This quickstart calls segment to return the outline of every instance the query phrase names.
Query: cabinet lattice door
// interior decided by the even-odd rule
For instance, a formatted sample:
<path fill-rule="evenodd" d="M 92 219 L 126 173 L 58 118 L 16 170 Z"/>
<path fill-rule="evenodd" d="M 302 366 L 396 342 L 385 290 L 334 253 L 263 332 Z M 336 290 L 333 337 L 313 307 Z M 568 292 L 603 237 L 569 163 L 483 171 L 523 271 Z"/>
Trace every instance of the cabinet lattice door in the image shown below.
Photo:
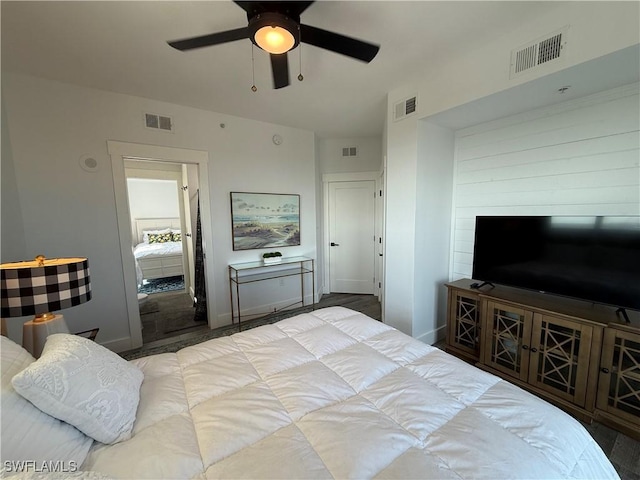
<path fill-rule="evenodd" d="M 448 318 L 453 320 L 449 326 L 449 337 L 448 344 L 468 354 L 477 360 L 479 359 L 480 303 L 479 297 L 472 295 L 468 295 L 462 292 L 455 290 L 450 290 L 449 307 L 451 310 Z"/>
<path fill-rule="evenodd" d="M 532 312 L 512 306 L 489 301 L 487 305 L 486 325 L 484 326 L 485 344 L 488 348 L 484 351 L 484 363 L 504 373 L 523 380 L 527 380 L 529 351 L 527 343 L 530 337 L 531 331 Z"/>
<path fill-rule="evenodd" d="M 569 320 L 547 315 L 535 314 L 533 321 L 533 330 L 529 348 L 530 354 L 530 364 L 529 383 L 580 406 L 585 406 L 586 385 L 588 378 L 588 369 L 593 331 L 593 327 Z"/>
<path fill-rule="evenodd" d="M 636 424 L 640 424 L 640 334 L 622 331 L 612 328 L 607 328 L 605 334 L 598 397 L 598 408 L 625 419 Z"/>

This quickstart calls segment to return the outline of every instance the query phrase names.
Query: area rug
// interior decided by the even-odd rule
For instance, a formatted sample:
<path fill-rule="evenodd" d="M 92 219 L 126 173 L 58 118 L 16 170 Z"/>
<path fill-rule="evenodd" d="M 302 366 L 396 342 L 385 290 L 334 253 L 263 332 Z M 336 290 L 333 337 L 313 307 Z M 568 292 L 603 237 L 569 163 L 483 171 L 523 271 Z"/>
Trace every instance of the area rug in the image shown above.
<path fill-rule="evenodd" d="M 171 277 L 167 277 L 149 280 L 145 280 L 145 284 L 139 288 L 139 293 L 152 294 L 185 289 L 184 278 L 183 276 L 173 276 Z"/>

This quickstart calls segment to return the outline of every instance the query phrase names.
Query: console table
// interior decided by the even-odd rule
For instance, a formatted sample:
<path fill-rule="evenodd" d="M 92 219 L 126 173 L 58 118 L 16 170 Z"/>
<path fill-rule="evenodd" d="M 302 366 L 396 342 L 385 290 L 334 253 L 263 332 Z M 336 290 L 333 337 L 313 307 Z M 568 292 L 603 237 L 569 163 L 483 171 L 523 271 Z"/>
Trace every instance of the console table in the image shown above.
<path fill-rule="evenodd" d="M 228 265 L 230 289 L 231 317 L 234 324 L 237 317 L 239 332 L 241 328 L 242 319 L 240 294 L 242 285 L 293 276 L 300 276 L 300 301 L 288 305 L 264 314 L 277 312 L 299 304 L 305 307 L 305 275 L 310 273 L 312 285 L 312 305 L 315 309 L 315 288 L 314 259 L 302 256 L 283 258 L 279 263 L 267 264 L 260 261 L 232 264 Z"/>

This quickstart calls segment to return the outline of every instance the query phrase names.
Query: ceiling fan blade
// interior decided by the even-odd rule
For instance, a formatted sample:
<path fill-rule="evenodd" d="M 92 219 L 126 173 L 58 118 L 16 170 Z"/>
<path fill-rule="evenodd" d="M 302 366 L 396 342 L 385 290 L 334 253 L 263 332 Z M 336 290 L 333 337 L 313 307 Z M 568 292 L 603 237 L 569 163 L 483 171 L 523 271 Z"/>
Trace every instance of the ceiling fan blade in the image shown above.
<path fill-rule="evenodd" d="M 220 32 L 207 35 L 172 41 L 166 42 L 172 47 L 182 51 L 188 50 L 220 44 L 248 38 L 249 36 L 249 32 L 248 27 L 243 27 L 237 29 Z"/>
<path fill-rule="evenodd" d="M 308 25 L 300 24 L 300 41 L 309 44 L 341 54 L 369 63 L 377 54 L 379 50 L 379 46 L 346 36 Z"/>
<path fill-rule="evenodd" d="M 291 2 L 284 2 L 289 10 L 294 14 L 299 16 L 301 14 L 312 4 L 315 2 L 313 1 L 293 1 Z"/>
<path fill-rule="evenodd" d="M 244 1 L 236 1 L 234 0 L 234 3 L 247 12 L 247 14 L 251 14 L 257 10 L 264 11 L 264 9 L 261 4 L 264 2 Z"/>
<path fill-rule="evenodd" d="M 234 1 L 234 3 L 247 12 L 248 18 L 250 18 L 257 14 L 268 12 L 276 12 L 286 14 L 290 17 L 294 18 L 299 17 L 301 13 L 305 11 L 314 1 Z"/>
<path fill-rule="evenodd" d="M 289 73 L 287 53 L 282 54 L 270 54 L 273 75 L 274 89 L 282 88 L 288 86 L 290 82 L 289 79 Z"/>

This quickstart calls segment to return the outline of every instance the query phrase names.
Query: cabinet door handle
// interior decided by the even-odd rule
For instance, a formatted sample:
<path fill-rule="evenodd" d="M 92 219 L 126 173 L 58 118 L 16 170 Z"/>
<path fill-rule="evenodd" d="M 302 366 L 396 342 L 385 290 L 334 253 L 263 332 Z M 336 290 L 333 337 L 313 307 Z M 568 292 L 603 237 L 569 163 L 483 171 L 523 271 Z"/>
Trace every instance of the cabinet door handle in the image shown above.
<path fill-rule="evenodd" d="M 531 352 L 536 353 L 538 351 L 537 348 L 533 347 L 531 348 Z"/>
<path fill-rule="evenodd" d="M 339 246 L 339 244 L 337 243 L 332 242 L 331 241 L 330 246 Z"/>
<path fill-rule="evenodd" d="M 610 372 L 608 368 L 602 368 L 601 371 L 602 373 L 609 374 Z"/>
<path fill-rule="evenodd" d="M 527 345 L 523 345 L 522 348 L 524 350 L 528 350 L 529 348 L 529 346 Z"/>

